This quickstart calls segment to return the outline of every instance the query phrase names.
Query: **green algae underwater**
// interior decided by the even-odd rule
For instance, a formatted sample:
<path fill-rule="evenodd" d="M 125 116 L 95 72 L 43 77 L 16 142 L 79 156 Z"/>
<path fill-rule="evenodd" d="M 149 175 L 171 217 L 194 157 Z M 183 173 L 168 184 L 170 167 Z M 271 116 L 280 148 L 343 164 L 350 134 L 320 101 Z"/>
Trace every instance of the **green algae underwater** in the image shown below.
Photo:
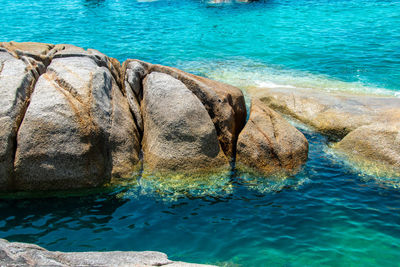
<path fill-rule="evenodd" d="M 309 160 L 297 175 L 283 179 L 272 179 L 233 172 L 206 180 L 191 180 L 190 183 L 153 177 L 130 180 L 100 189 L 76 192 L 39 193 L 34 196 L 21 194 L 11 197 L 2 196 L 0 203 L 0 236 L 11 241 L 32 242 L 51 250 L 72 251 L 155 250 L 167 253 L 170 259 L 227 266 L 400 266 L 400 179 L 363 172 L 331 152 L 327 138 L 295 123 L 310 142 Z M 268 87 L 310 88 L 331 91 L 351 91 L 398 96 L 400 89 L 400 1 L 310 0 L 289 1 L 283 0 L 216 4 L 198 0 L 163 0 L 147 2 L 130 0 L 16 1 L 0 0 L 0 40 L 5 41 L 30 41 L 54 43 L 69 43 L 88 48 L 94 48 L 122 61 L 131 58 L 177 67 L 189 72 L 226 82 L 244 88 L 253 86 Z"/>

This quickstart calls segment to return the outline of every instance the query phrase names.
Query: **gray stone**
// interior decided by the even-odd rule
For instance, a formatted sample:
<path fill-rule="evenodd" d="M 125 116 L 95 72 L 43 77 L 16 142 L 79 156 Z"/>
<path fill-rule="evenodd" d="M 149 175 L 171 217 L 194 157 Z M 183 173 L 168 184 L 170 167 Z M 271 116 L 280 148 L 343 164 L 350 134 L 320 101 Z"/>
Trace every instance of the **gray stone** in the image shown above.
<path fill-rule="evenodd" d="M 24 57 L 18 59 L 8 52 L 3 49 L 0 53 L 0 137 L 0 191 L 12 189 L 13 165 L 16 136 L 17 132 L 26 110 L 36 79 L 39 75 L 39 63 Z"/>
<path fill-rule="evenodd" d="M 51 54 L 56 52 L 58 49 L 53 50 L 55 46 L 51 44 L 40 43 L 30 42 L 23 42 L 19 43 L 15 42 L 0 42 L 0 47 L 4 48 L 9 52 L 15 55 L 15 57 L 20 58 L 24 56 L 29 57 L 39 62 L 41 62 L 46 66 L 50 64 L 51 58 Z"/>
<path fill-rule="evenodd" d="M 314 90 L 283 88 L 268 89 L 253 88 L 248 91 L 253 97 L 258 98 L 265 104 L 281 112 L 296 118 L 339 142 L 333 146 L 334 150 L 362 169 L 375 175 L 393 175 L 400 176 L 400 153 L 399 138 L 400 110 L 400 99 L 395 97 L 337 92 L 327 92 Z"/>
<path fill-rule="evenodd" d="M 334 148 L 345 155 L 349 160 L 368 172 L 381 176 L 388 175 L 392 176 L 393 175 L 400 177 L 400 120 L 396 123 L 390 123 L 378 122 L 373 124 L 362 126 L 351 132 L 338 143 L 334 145 Z"/>
<path fill-rule="evenodd" d="M 166 74 L 153 72 L 144 79 L 144 95 L 142 103 L 142 109 L 144 120 L 144 133 L 142 142 L 144 157 L 144 171 L 151 172 L 174 172 L 178 173 L 184 171 L 192 173 L 201 172 L 207 172 L 219 169 L 229 170 L 229 163 L 223 152 L 219 143 L 215 127 L 205 108 L 197 97 L 180 81 Z"/>
<path fill-rule="evenodd" d="M 280 115 L 253 98 L 252 102 L 249 120 L 239 136 L 237 148 L 236 166 L 238 170 L 249 172 L 255 172 L 264 176 L 273 175 L 284 175 L 293 174 L 299 170 L 300 166 L 306 162 L 308 154 L 308 144 L 307 140 L 301 132 L 291 125 Z"/>
<path fill-rule="evenodd" d="M 73 266 L 119 267 L 160 266 L 169 265 L 170 266 L 195 267 L 199 266 L 211 267 L 211 265 L 192 264 L 181 262 L 176 262 L 169 260 L 166 254 L 159 252 L 150 251 L 136 252 L 129 251 L 95 252 L 52 252 L 36 245 L 24 243 L 10 242 L 0 238 L 0 266 L 8 267 L 21 266 L 19 267 L 32 266 L 58 266 L 62 267 Z"/>
<path fill-rule="evenodd" d="M 28 190 L 66 189 L 99 186 L 110 180 L 113 169 L 120 175 L 122 168 L 129 172 L 139 162 L 139 156 L 138 135 L 126 101 L 121 94 L 115 80 L 107 67 L 108 62 L 98 63 L 104 58 L 96 53 L 85 53 L 79 54 L 80 49 L 67 52 L 65 48 L 60 54 L 56 53 L 45 74 L 40 77 L 37 83 L 30 103 L 19 131 L 17 141 L 18 145 L 16 153 L 15 164 L 16 177 L 14 183 L 18 189 Z"/>
<path fill-rule="evenodd" d="M 381 120 L 392 121 L 397 121 L 400 117 L 400 99 L 392 97 L 379 96 L 345 93 L 341 92 L 337 93 L 331 93 L 322 91 L 296 88 L 250 88 L 249 93 L 254 97 L 259 99 L 273 109 L 291 116 L 313 127 L 317 130 L 335 139 L 341 139 L 350 132 L 361 126 L 371 124 Z"/>
<path fill-rule="evenodd" d="M 128 59 L 123 63 L 122 70 L 123 68 L 122 74 L 124 78 L 124 91 L 129 103 L 130 109 L 134 117 L 136 124 L 141 132 L 143 132 L 143 120 L 141 112 L 140 104 L 143 94 L 142 86 L 143 87 L 142 81 L 148 73 L 147 66 L 137 61 Z"/>
<path fill-rule="evenodd" d="M 216 128 L 219 141 L 224 152 L 228 158 L 233 159 L 236 149 L 236 144 L 238 136 L 244 125 L 246 120 L 246 110 L 244 96 L 241 90 L 236 87 L 191 74 L 175 68 L 159 65 L 155 65 L 140 61 L 137 61 L 142 64 L 147 72 L 150 73 L 154 71 L 167 74 L 182 82 L 202 103 L 208 112 Z"/>

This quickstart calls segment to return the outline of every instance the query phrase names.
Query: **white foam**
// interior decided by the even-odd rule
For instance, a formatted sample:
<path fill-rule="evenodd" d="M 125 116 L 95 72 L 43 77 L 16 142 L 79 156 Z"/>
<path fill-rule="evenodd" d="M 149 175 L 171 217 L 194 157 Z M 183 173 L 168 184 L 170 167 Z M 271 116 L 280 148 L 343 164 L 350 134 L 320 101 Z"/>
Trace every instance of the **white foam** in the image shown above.
<path fill-rule="evenodd" d="M 360 93 L 384 95 L 400 97 L 400 92 L 365 84 L 361 82 L 347 82 L 325 75 L 289 69 L 284 69 L 277 66 L 270 66 L 257 62 L 246 59 L 237 59 L 235 60 L 198 62 L 200 61 L 185 62 L 181 63 L 179 67 L 187 71 L 201 74 L 202 75 L 217 80 L 245 89 L 251 87 L 280 88 L 287 88 L 292 89 L 297 88 L 322 90 L 330 92 L 343 91 Z"/>
<path fill-rule="evenodd" d="M 276 88 L 296 88 L 295 86 L 289 85 L 285 85 L 279 84 L 269 81 L 262 81 L 256 80 L 255 82 L 258 87 Z"/>

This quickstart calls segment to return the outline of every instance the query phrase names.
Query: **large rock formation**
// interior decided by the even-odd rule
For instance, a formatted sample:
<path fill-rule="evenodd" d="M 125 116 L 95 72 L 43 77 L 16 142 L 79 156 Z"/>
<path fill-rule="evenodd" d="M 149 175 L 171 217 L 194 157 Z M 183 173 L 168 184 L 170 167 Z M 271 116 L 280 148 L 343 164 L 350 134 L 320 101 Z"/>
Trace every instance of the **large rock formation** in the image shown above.
<path fill-rule="evenodd" d="M 178 172 L 182 171 L 193 172 L 198 172 L 209 171 L 210 169 L 229 168 L 229 161 L 225 156 L 220 146 L 215 128 L 205 108 L 200 101 L 183 83 L 169 75 L 157 72 L 153 72 L 145 78 L 143 89 L 144 94 L 143 98 L 142 107 L 144 122 L 143 150 L 144 156 L 144 171 Z"/>
<path fill-rule="evenodd" d="M 149 64 L 141 61 L 127 60 L 124 64 L 125 73 L 131 87 L 138 96 L 140 95 L 140 86 L 135 85 L 135 81 L 154 71 L 167 74 L 182 82 L 202 103 L 208 112 L 215 126 L 222 149 L 228 157 L 233 158 L 235 153 L 237 138 L 245 123 L 246 117 L 246 108 L 243 93 L 238 88 L 202 77 L 187 73 L 175 68 L 165 66 Z M 135 77 L 130 79 L 129 77 Z"/>
<path fill-rule="evenodd" d="M 187 73 L 174 68 L 129 59 L 121 66 L 118 61 L 92 49 L 85 50 L 76 46 L 61 44 L 19 43 L 0 43 L 0 120 L 3 126 L 0 132 L 0 191 L 70 189 L 99 186 L 108 183 L 114 177 L 128 177 L 143 166 L 140 156 L 143 151 L 144 174 L 187 179 L 193 174 L 205 174 L 230 173 L 230 163 L 235 160 L 238 137 L 246 122 L 246 108 L 243 94 L 238 88 Z M 304 136 L 279 133 L 282 138 L 273 144 L 267 139 L 258 139 L 260 133 L 248 126 L 243 136 L 256 140 L 260 158 L 250 157 L 245 159 L 247 152 L 241 151 L 241 161 L 251 167 L 264 170 L 264 175 L 299 165 L 302 160 L 285 158 L 288 150 L 296 151 L 299 142 L 303 143 Z M 271 157 L 270 151 L 279 151 L 280 168 Z M 280 118 L 276 120 L 292 134 L 294 129 Z M 257 121 L 257 110 L 250 122 Z M 269 118 L 276 118 L 275 113 L 268 112 Z M 241 144 L 252 145 L 242 138 Z"/>
<path fill-rule="evenodd" d="M 364 95 L 358 95 L 347 93 L 331 93 L 309 89 L 289 88 L 250 88 L 249 93 L 254 97 L 259 99 L 270 107 L 278 111 L 291 116 L 313 127 L 320 132 L 327 135 L 336 140 L 342 138 L 352 131 L 361 126 L 370 124 L 380 120 L 387 120 L 395 121 L 400 119 L 400 99 L 392 97 Z"/>
<path fill-rule="evenodd" d="M 237 148 L 236 166 L 238 170 L 256 172 L 263 175 L 292 174 L 296 172 L 302 164 L 306 162 L 308 154 L 308 143 L 304 135 L 291 125 L 280 115 L 257 100 L 252 100 L 250 117 L 245 127 L 239 136 Z"/>
<path fill-rule="evenodd" d="M 400 152 L 399 139 L 400 133 L 399 129 L 400 117 L 400 99 L 395 97 L 345 93 L 332 93 L 308 89 L 276 88 L 271 89 L 265 88 L 252 88 L 248 90 L 252 96 L 261 100 L 265 105 L 291 116 L 313 127 L 318 131 L 329 136 L 333 141 L 341 141 L 332 148 L 363 169 L 376 174 L 391 174 L 400 175 Z"/>
<path fill-rule="evenodd" d="M 28 108 L 18 133 L 15 161 L 15 170 L 16 174 L 14 184 L 17 188 L 25 190 L 89 187 L 98 186 L 108 182 L 111 172 L 120 175 L 129 174 L 139 161 L 139 143 L 138 134 L 130 112 L 128 104 L 107 66 L 107 58 L 97 52 L 87 51 L 74 47 L 70 47 L 56 53 L 46 71 L 38 80 Z"/>
<path fill-rule="evenodd" d="M 70 252 L 66 253 L 49 251 L 39 246 L 25 243 L 10 242 L 0 238 L 0 266 L 10 267 L 13 266 L 25 267 L 32 266 L 51 266 L 64 267 L 85 266 L 108 267 L 121 267 L 119 266 L 130 267 L 154 266 L 183 267 L 213 267 L 210 265 L 195 264 L 180 262 L 176 262 L 169 260 L 166 254 L 159 252 L 148 251 L 140 252 L 121 251 L 103 252 Z"/>
<path fill-rule="evenodd" d="M 18 129 L 23 118 L 32 92 L 36 81 L 40 74 L 40 71 L 44 69 L 43 65 L 27 57 L 22 56 L 17 58 L 5 49 L 0 48 L 0 137 L 0 190 L 7 190 L 12 187 L 13 165 L 16 146 L 15 140 Z"/>

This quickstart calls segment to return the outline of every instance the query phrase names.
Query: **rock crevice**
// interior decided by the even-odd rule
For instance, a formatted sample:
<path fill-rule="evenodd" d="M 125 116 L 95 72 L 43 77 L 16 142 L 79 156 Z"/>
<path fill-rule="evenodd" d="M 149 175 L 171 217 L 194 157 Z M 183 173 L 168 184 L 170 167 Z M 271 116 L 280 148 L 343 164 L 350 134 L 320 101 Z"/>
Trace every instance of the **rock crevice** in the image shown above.
<path fill-rule="evenodd" d="M 238 88 L 181 71 L 174 68 L 129 59 L 121 65 L 118 61 L 92 49 L 84 49 L 71 45 L 56 45 L 33 43 L 12 43 L 0 43 L 0 61 L 2 68 L 0 75 L 0 94 L 4 95 L 0 118 L 4 126 L 0 136 L 0 190 L 46 190 L 84 188 L 104 185 L 115 177 L 128 177 L 140 170 L 149 175 L 157 175 L 189 178 L 193 173 L 200 174 L 230 173 L 235 158 L 240 156 L 241 162 L 267 175 L 304 163 L 288 152 L 293 148 L 293 154 L 299 153 L 296 149 L 302 149 L 303 156 L 307 149 L 302 135 L 283 123 L 283 119 L 266 110 L 250 113 L 250 121 L 246 124 L 247 111 L 243 94 Z M 257 158 L 242 149 L 238 149 L 239 144 L 260 152 Z M 284 133 L 287 127 L 292 135 Z M 269 128 L 264 130 L 266 122 Z"/>

